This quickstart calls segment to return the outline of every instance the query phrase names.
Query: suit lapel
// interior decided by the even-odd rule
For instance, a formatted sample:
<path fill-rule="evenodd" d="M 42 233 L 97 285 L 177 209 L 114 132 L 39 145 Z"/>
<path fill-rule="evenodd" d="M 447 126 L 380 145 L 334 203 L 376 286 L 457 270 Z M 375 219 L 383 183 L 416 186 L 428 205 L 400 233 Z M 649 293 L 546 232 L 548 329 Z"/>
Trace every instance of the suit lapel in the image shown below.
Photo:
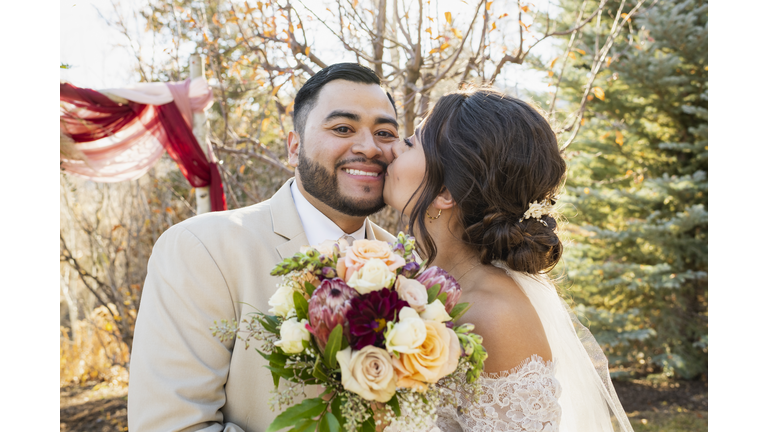
<path fill-rule="evenodd" d="M 292 177 L 276 192 L 270 200 L 270 209 L 274 233 L 282 237 L 286 240 L 275 247 L 282 259 L 290 257 L 297 253 L 302 246 L 308 245 L 308 241 L 299 215 L 296 209 L 291 192 L 291 185 L 294 180 Z"/>

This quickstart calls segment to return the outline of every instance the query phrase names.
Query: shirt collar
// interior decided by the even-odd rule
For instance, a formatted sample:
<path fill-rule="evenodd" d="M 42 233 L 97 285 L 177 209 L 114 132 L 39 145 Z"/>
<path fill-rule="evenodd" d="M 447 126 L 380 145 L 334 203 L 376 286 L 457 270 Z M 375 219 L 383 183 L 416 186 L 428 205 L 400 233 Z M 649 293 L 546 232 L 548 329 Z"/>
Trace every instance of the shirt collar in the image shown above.
<path fill-rule="evenodd" d="M 347 234 L 335 223 L 329 218 L 321 212 L 307 200 L 298 188 L 296 180 L 294 180 L 291 186 L 291 191 L 294 202 L 305 232 L 309 245 L 313 246 L 318 245 L 324 241 L 329 239 L 335 241 L 346 235 L 350 235 L 357 240 L 366 238 L 366 226 L 368 222 L 367 217 L 361 228 L 353 233 Z"/>

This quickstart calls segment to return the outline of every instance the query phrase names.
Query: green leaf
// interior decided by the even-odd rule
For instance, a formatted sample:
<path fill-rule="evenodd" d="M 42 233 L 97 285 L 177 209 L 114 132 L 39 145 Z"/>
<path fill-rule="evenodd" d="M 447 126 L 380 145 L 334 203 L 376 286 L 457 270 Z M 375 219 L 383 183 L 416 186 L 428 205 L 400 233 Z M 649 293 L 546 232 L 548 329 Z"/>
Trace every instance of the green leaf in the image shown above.
<path fill-rule="evenodd" d="M 287 432 L 312 432 L 316 430 L 318 424 L 318 420 L 308 419 L 296 424 L 296 426 Z"/>
<path fill-rule="evenodd" d="M 470 306 L 472 306 L 468 303 L 459 303 L 454 306 L 450 313 L 450 315 L 452 318 L 454 322 L 455 322 L 468 311 Z"/>
<path fill-rule="evenodd" d="M 399 404 L 398 398 L 396 393 L 386 404 L 391 407 L 397 417 L 401 416 L 401 410 Z"/>
<path fill-rule="evenodd" d="M 315 287 L 314 285 L 309 282 L 305 282 L 304 284 L 305 290 L 307 293 L 307 294 L 311 296 L 316 288 Z"/>
<path fill-rule="evenodd" d="M 430 287 L 427 291 L 428 295 L 428 304 L 433 302 L 437 297 L 440 289 L 440 285 L 438 284 L 434 284 L 434 285 Z"/>
<path fill-rule="evenodd" d="M 275 316 L 260 314 L 261 317 L 257 319 L 262 325 L 266 330 L 274 334 L 279 334 L 280 320 Z"/>
<path fill-rule="evenodd" d="M 295 376 L 294 371 L 291 369 L 287 369 L 283 367 L 277 367 L 271 366 L 267 365 L 269 366 L 264 366 L 268 369 L 279 376 L 288 380 L 292 380 Z"/>
<path fill-rule="evenodd" d="M 346 418 L 341 414 L 341 406 L 347 399 L 342 396 L 337 395 L 337 396 L 333 398 L 331 405 L 331 411 L 334 415 L 340 422 L 340 427 L 343 428 L 346 422 Z"/>
<path fill-rule="evenodd" d="M 337 324 L 330 334 L 326 345 L 324 355 L 326 363 L 330 369 L 335 369 L 337 364 L 336 355 L 342 345 L 341 341 L 343 338 L 343 327 L 341 324 Z"/>
<path fill-rule="evenodd" d="M 360 429 L 360 432 L 376 432 L 376 427 L 373 415 L 372 415 L 368 417 L 368 418 L 362 425 Z"/>
<path fill-rule="evenodd" d="M 300 321 L 308 318 L 308 302 L 300 292 L 294 290 L 293 295 L 293 299 L 297 314 L 297 320 Z"/>
<path fill-rule="evenodd" d="M 330 381 L 330 377 L 326 373 L 324 369 L 324 364 L 318 356 L 312 374 L 314 377 L 324 382 Z"/>
<path fill-rule="evenodd" d="M 306 399 L 299 404 L 291 407 L 276 417 L 265 432 L 276 432 L 284 428 L 295 425 L 306 420 L 306 419 L 318 416 L 326 410 L 327 406 L 326 402 L 320 398 L 314 398 L 310 399 Z"/>
<path fill-rule="evenodd" d="M 447 300 L 447 293 L 442 293 L 437 296 L 437 300 L 441 300 L 439 301 L 444 305 L 446 304 Z"/>
<path fill-rule="evenodd" d="M 341 429 L 339 422 L 332 412 L 326 412 L 320 421 L 318 428 L 318 432 L 339 432 Z"/>

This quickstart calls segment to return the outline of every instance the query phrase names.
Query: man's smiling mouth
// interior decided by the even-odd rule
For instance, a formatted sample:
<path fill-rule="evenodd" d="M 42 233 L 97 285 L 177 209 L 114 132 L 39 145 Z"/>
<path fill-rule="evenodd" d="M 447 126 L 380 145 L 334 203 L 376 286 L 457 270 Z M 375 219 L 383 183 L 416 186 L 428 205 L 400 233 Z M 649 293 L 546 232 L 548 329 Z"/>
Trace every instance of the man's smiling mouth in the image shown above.
<path fill-rule="evenodd" d="M 378 177 L 379 173 L 372 172 L 368 172 L 355 169 L 349 169 L 345 168 L 342 170 L 352 175 L 362 175 L 372 177 Z"/>

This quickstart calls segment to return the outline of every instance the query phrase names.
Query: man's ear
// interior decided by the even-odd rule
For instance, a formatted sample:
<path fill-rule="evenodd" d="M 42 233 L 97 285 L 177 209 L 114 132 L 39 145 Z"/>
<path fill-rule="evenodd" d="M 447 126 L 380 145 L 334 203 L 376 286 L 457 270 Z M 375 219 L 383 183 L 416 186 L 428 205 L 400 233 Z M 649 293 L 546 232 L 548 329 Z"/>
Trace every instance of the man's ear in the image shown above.
<path fill-rule="evenodd" d="M 456 203 L 447 188 L 443 186 L 442 190 L 438 195 L 433 201 L 432 206 L 439 210 L 445 210 L 450 209 L 456 205 Z"/>
<path fill-rule="evenodd" d="M 291 130 L 288 135 L 287 140 L 287 147 L 289 159 L 288 161 L 290 165 L 294 168 L 298 166 L 299 161 L 298 157 L 300 142 L 300 136 L 295 130 Z"/>

